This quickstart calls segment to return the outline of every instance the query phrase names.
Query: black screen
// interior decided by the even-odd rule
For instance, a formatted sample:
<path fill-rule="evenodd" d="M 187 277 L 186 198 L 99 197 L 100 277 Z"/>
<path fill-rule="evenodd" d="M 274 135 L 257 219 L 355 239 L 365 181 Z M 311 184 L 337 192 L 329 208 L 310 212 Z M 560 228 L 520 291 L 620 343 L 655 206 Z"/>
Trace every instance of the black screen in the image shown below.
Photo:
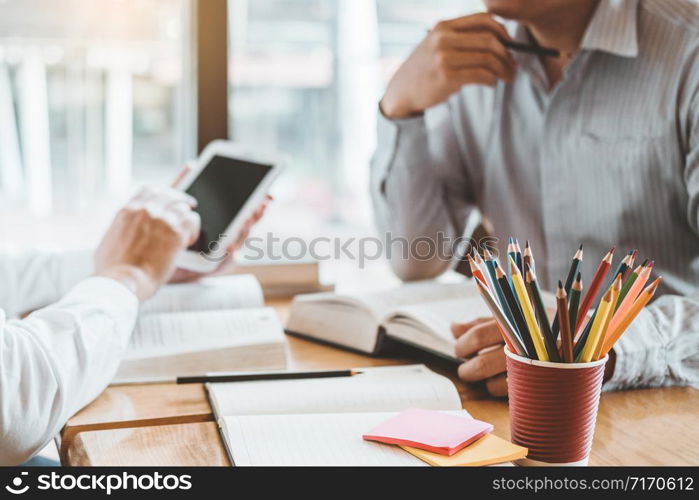
<path fill-rule="evenodd" d="M 198 241 L 189 249 L 207 253 L 213 249 L 212 243 L 218 241 L 229 225 L 262 180 L 271 170 L 272 166 L 219 156 L 214 156 L 186 191 L 197 200 L 198 205 L 195 210 L 201 216 L 201 231 Z"/>

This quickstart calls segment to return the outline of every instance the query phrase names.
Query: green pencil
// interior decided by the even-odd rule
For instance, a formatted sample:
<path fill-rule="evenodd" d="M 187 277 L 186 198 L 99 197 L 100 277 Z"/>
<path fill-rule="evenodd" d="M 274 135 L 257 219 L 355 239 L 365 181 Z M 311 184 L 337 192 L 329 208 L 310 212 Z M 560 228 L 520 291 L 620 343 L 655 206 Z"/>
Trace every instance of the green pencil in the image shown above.
<path fill-rule="evenodd" d="M 646 262 L 645 262 L 640 266 L 636 267 L 626 280 L 623 285 L 616 306 L 616 311 L 638 277 Z"/>

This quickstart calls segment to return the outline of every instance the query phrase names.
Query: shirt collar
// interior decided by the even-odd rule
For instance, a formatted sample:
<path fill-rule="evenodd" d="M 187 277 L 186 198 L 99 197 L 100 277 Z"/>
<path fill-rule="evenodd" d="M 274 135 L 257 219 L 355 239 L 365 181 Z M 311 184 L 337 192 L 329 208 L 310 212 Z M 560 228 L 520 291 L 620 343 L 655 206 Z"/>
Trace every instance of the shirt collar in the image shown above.
<path fill-rule="evenodd" d="M 637 21 L 639 0 L 601 0 L 590 22 L 581 42 L 581 49 L 604 51 L 619 56 L 632 58 L 638 56 L 638 44 Z"/>
<path fill-rule="evenodd" d="M 601 0 L 586 30 L 581 43 L 581 49 L 598 50 L 624 57 L 636 57 L 638 53 L 638 44 L 637 21 L 639 0 Z M 533 39 L 524 25 L 517 23 L 512 23 L 509 27 L 514 40 L 524 43 L 533 43 Z M 520 60 L 531 59 L 528 54 L 515 53 L 515 57 Z"/>

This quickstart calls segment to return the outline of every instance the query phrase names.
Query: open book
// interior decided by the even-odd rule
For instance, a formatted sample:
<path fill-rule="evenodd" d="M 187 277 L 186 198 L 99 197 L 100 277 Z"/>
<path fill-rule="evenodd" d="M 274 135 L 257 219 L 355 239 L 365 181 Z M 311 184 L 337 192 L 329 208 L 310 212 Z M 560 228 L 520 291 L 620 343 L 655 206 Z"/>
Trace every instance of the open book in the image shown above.
<path fill-rule="evenodd" d="M 461 407 L 461 402 L 456 388 L 448 379 L 429 370 L 423 364 L 386 367 L 360 368 L 361 374 L 349 377 L 208 384 L 209 396 L 232 462 L 237 466 L 258 465 L 426 465 L 421 461 L 397 447 L 363 440 L 362 435 L 398 412 L 411 407 L 450 411 L 463 415 L 468 415 Z"/>
<path fill-rule="evenodd" d="M 277 369 L 286 367 L 285 342 L 282 327 L 274 310 L 265 307 L 260 285 L 252 275 L 207 278 L 195 283 L 166 286 L 142 306 L 128 350 L 117 374 L 116 382 L 155 377 L 169 378 L 215 371 Z"/>
<path fill-rule="evenodd" d="M 451 322 L 464 322 L 492 316 L 472 281 L 446 284 L 428 281 L 405 284 L 400 287 L 379 292 L 341 294 L 325 293 L 297 296 L 292 303 L 289 319 L 286 328 L 289 333 L 311 338 L 370 354 L 379 354 L 386 338 L 411 345 L 454 361 L 454 339 L 450 329 Z"/>

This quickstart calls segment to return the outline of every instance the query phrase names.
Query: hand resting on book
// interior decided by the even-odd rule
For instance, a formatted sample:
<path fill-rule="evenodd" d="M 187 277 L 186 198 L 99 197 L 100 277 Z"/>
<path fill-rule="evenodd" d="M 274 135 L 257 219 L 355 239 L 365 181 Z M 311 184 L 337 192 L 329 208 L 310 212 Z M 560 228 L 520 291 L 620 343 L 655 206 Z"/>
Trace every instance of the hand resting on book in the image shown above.
<path fill-rule="evenodd" d="M 451 330 L 456 339 L 455 354 L 467 360 L 458 367 L 458 376 L 466 382 L 477 382 L 484 381 L 486 389 L 493 396 L 507 396 L 506 363 L 503 345 L 502 336 L 498 330 L 497 324 L 493 318 L 481 318 L 465 323 L 455 323 L 451 325 Z"/>

